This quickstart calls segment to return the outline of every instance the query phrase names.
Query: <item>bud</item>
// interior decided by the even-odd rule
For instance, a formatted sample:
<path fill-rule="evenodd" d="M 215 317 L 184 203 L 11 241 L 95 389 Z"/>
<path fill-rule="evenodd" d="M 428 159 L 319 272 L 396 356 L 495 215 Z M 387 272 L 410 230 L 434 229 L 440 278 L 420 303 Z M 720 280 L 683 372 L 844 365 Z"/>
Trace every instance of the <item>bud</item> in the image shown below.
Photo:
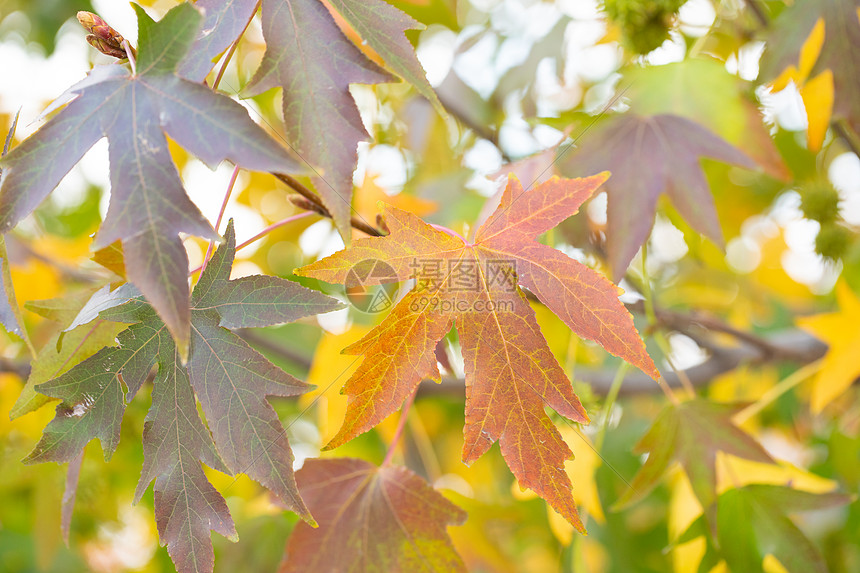
<path fill-rule="evenodd" d="M 77 17 L 82 26 L 95 36 L 109 43 L 119 47 L 124 39 L 119 33 L 110 26 L 101 18 L 97 15 L 89 12 L 81 11 L 77 13 Z"/>
<path fill-rule="evenodd" d="M 381 213 L 377 213 L 376 218 L 376 225 L 379 230 L 385 235 L 390 234 L 390 230 L 385 221 L 384 217 Z"/>
<path fill-rule="evenodd" d="M 327 217 L 328 215 L 321 206 L 300 195 L 290 195 L 289 200 L 292 204 L 301 209 L 316 212 Z"/>
<path fill-rule="evenodd" d="M 97 36 L 91 34 L 86 36 L 87 42 L 93 47 L 102 53 L 119 59 L 123 59 L 127 57 L 126 53 L 122 47 L 117 48 Z"/>
<path fill-rule="evenodd" d="M 94 14 L 89 12 L 83 11 L 79 11 L 77 14 L 77 18 L 80 24 L 86 29 L 91 32 L 96 25 L 101 22 L 102 23 L 104 22 L 101 18 Z"/>
<path fill-rule="evenodd" d="M 105 54 L 119 59 L 123 59 L 128 57 L 122 44 L 126 41 L 121 35 L 96 14 L 80 10 L 77 14 L 77 18 L 80 24 L 91 33 L 87 37 L 88 43 L 99 51 Z M 134 56 L 134 49 L 132 48 L 132 53 Z"/>

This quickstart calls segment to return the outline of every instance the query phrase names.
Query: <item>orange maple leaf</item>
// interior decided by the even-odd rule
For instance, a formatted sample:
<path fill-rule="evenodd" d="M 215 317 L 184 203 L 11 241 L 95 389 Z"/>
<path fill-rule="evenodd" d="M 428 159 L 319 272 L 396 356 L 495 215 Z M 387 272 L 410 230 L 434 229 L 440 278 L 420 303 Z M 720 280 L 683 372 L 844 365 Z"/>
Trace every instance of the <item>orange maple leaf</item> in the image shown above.
<path fill-rule="evenodd" d="M 572 453 L 543 409 L 547 405 L 569 420 L 588 424 L 588 417 L 563 369 L 554 358 L 519 285 L 528 289 L 580 336 L 593 340 L 656 379 L 659 375 L 633 325 L 632 317 L 617 297 L 621 290 L 600 274 L 552 248 L 536 242 L 535 238 L 572 215 L 610 175 L 604 173 L 587 178 L 563 179 L 555 177 L 527 192 L 512 175 L 497 210 L 478 230 L 474 243 L 423 222 L 419 217 L 387 205 L 384 212 L 390 235 L 356 241 L 350 248 L 295 271 L 299 275 L 350 286 L 359 276 L 364 286 L 414 278 L 418 283 L 377 327 L 342 352 L 367 358 L 343 386 L 349 400 L 345 422 L 325 449 L 333 449 L 370 429 L 396 410 L 424 378 L 440 380 L 434 349 L 437 343 L 456 323 L 465 364 L 466 398 L 463 461 L 470 465 L 498 441 L 508 466 L 520 483 L 545 499 L 576 528 L 584 532 L 572 495 L 572 487 L 563 465 Z M 378 272 L 383 264 L 388 272 Z"/>

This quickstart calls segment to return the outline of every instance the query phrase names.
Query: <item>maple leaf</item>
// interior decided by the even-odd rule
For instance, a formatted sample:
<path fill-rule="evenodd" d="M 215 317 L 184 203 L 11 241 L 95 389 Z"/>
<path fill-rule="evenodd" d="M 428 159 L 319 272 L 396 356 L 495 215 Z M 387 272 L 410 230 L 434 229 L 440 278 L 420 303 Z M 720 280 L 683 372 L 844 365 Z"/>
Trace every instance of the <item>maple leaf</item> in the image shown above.
<path fill-rule="evenodd" d="M 852 501 L 850 496 L 836 493 L 816 494 L 777 485 L 753 484 L 725 491 L 718 499 L 716 536 L 719 548 L 715 547 L 706 527 L 704 516 L 694 521 L 675 543 L 682 544 L 705 535 L 707 542 L 707 550 L 698 570 L 703 573 L 712 570 L 722 556 L 731 571 L 758 572 L 764 573 L 763 561 L 766 555 L 773 555 L 788 573 L 826 573 L 828 569 L 825 560 L 815 546 L 785 514 L 824 509 L 843 505 Z"/>
<path fill-rule="evenodd" d="M 19 335 L 23 335 L 20 325 L 19 312 L 12 284 L 7 251 L 4 237 L 0 236 L 0 322 L 7 331 Z M 15 133 L 20 113 L 19 109 L 13 120 L 5 140 L 1 157 L 5 157 L 9 150 Z M 2 176 L 3 169 L 0 167 L 0 176 Z"/>
<path fill-rule="evenodd" d="M 215 253 L 193 291 L 191 316 L 192 340 L 187 367 L 182 364 L 172 337 L 150 304 L 140 297 L 99 312 L 101 319 L 132 324 L 117 335 L 118 346 L 105 348 L 57 378 L 36 386 L 37 391 L 62 400 L 36 448 L 26 459 L 27 463 L 48 461 L 71 462 L 91 439 L 99 437 L 107 460 L 116 448 L 125 404 L 137 393 L 153 366 L 158 365 L 151 408 L 143 432 L 145 462 L 136 494 L 138 500 L 154 478 L 155 510 L 159 533 L 179 571 L 212 571 L 211 529 L 233 538 L 235 533 L 225 502 L 206 479 L 199 462 L 230 474 L 245 473 L 266 487 L 286 506 L 313 523 L 295 485 L 292 468 L 293 456 L 284 430 L 266 397 L 291 396 L 304 392 L 309 387 L 276 367 L 228 329 L 276 325 L 341 307 L 339 302 L 287 280 L 268 276 L 252 276 L 228 280 L 235 253 L 235 234 L 230 220 L 222 246 Z M 196 414 L 195 394 L 209 422 L 212 437 Z M 123 401 L 123 382 L 128 390 Z"/>
<path fill-rule="evenodd" d="M 360 36 L 382 59 L 390 67 L 402 78 L 416 87 L 419 92 L 431 102 L 440 113 L 446 114 L 430 84 L 412 45 L 405 35 L 405 30 L 423 30 L 425 26 L 383 0 L 365 0 L 358 2 L 347 0 L 330 0 L 330 4 L 356 31 Z"/>
<path fill-rule="evenodd" d="M 860 63 L 855 56 L 857 47 L 860 43 L 860 17 L 856 0 L 806 0 L 794 3 L 783 12 L 774 23 L 761 60 L 760 74 L 763 79 L 773 81 L 775 88 L 780 89 L 791 79 L 800 87 L 810 119 L 810 145 L 814 150 L 819 146 L 830 120 L 830 113 L 831 103 L 834 117 L 846 120 L 855 132 L 860 132 L 860 99 L 856 96 L 860 89 Z M 797 38 L 809 39 L 801 44 Z M 819 118 L 813 114 L 825 114 Z"/>
<path fill-rule="evenodd" d="M 429 572 L 465 572 L 466 568 L 454 549 L 445 531 L 446 526 L 463 524 L 466 514 L 436 491 L 422 479 L 404 467 L 390 466 L 377 467 L 363 460 L 353 458 L 325 459 L 309 459 L 295 475 L 303 497 L 319 522 L 319 528 L 314 529 L 303 523 L 298 524 L 288 540 L 286 559 L 278 573 L 315 571 L 401 573 L 422 571 Z"/>
<path fill-rule="evenodd" d="M 350 84 L 373 84 L 390 81 L 388 74 L 368 59 L 345 37 L 324 5 L 318 0 L 262 0 L 262 26 L 267 49 L 259 68 L 244 91 L 248 95 L 256 95 L 278 86 L 283 87 L 283 110 L 286 138 L 302 158 L 322 170 L 315 179 L 316 187 L 346 243 L 351 237 L 350 217 L 353 173 L 356 167 L 358 142 L 368 137 L 349 89 Z"/>
<path fill-rule="evenodd" d="M 609 351 L 629 361 L 656 379 L 658 373 L 633 325 L 632 318 L 618 299 L 619 290 L 601 275 L 548 246 L 537 243 L 534 238 L 576 212 L 581 204 L 609 177 L 607 173 L 571 181 L 554 178 L 526 193 L 515 176 L 510 178 L 498 209 L 478 230 L 474 244 L 423 223 L 417 216 L 386 205 L 385 220 L 391 232 L 386 237 L 357 240 L 351 248 L 296 270 L 296 274 L 334 283 L 345 283 L 350 276 L 367 276 L 367 285 L 382 282 L 378 275 L 367 273 L 368 262 L 383 261 L 399 279 L 417 278 L 418 284 L 375 329 L 358 342 L 344 349 L 344 353 L 367 357 L 344 385 L 343 392 L 350 396 L 344 426 L 325 448 L 334 448 L 368 430 L 398 408 L 424 378 L 439 379 L 435 354 L 436 344 L 456 322 L 465 361 L 466 383 L 466 418 L 463 460 L 470 465 L 499 440 L 503 456 L 521 485 L 538 493 L 569 521 L 582 530 L 563 463 L 572 454 L 543 409 L 546 405 L 570 420 L 585 423 L 589 420 L 566 375 L 551 353 L 517 281 L 531 291 L 580 336 L 597 341 Z"/>
<path fill-rule="evenodd" d="M 122 240 L 128 276 L 153 305 L 173 335 L 182 355 L 186 355 L 190 331 L 188 259 L 178 233 L 186 233 L 214 239 L 219 237 L 186 194 L 169 152 L 165 132 L 211 167 L 226 159 L 251 170 L 299 172 L 302 168 L 255 123 L 238 103 L 179 77 L 173 72 L 191 44 L 203 16 L 190 4 L 182 4 L 169 11 L 162 20 L 156 23 L 137 5 L 140 43 L 135 75 L 119 64 L 93 68 L 87 78 L 69 90 L 73 99 L 62 111 L 1 161 L 7 170 L 0 186 L 0 229 L 7 230 L 31 212 L 59 183 L 64 176 L 97 141 L 106 136 L 109 141 L 111 200 L 107 215 L 95 239 L 96 250 Z"/>
<path fill-rule="evenodd" d="M 711 509 L 716 499 L 716 460 L 718 451 L 742 458 L 765 463 L 775 462 L 754 439 L 735 425 L 731 417 L 740 408 L 731 404 L 720 404 L 698 399 L 679 404 L 667 406 L 635 448 L 636 453 L 648 453 L 648 458 L 632 481 L 631 486 L 615 504 L 614 509 L 622 509 L 642 499 L 652 491 L 669 469 L 672 462 L 677 461 L 681 464 L 692 486 L 694 492 L 704 508 L 713 515 Z"/>
<path fill-rule="evenodd" d="M 608 207 L 607 236 L 610 266 L 613 278 L 617 280 L 623 276 L 629 264 L 646 240 L 652 227 L 659 197 L 664 192 L 670 196 L 674 205 L 693 227 L 721 246 L 723 242 L 722 231 L 700 162 L 702 156 L 752 169 L 756 166 L 747 156 L 696 122 L 679 116 L 665 114 L 643 117 L 628 113 L 609 119 L 589 134 L 587 141 L 569 157 L 559 162 L 562 173 L 572 176 L 607 169 L 614 175 L 607 185 Z"/>
<path fill-rule="evenodd" d="M 791 175 L 772 139 L 756 101 L 750 99 L 751 84 L 728 72 L 722 61 L 703 57 L 657 66 L 633 67 L 625 72 L 623 81 L 627 88 L 624 98 L 629 99 L 630 111 L 641 116 L 673 114 L 698 122 L 749 156 L 771 176 L 782 181 L 791 181 Z"/>
<path fill-rule="evenodd" d="M 837 301 L 840 308 L 838 312 L 796 319 L 798 325 L 826 343 L 829 347 L 821 368 L 815 379 L 811 403 L 812 412 L 818 413 L 834 399 L 846 391 L 860 376 L 860 363 L 857 359 L 857 350 L 860 346 L 860 332 L 857 327 L 860 322 L 860 300 L 845 282 L 839 282 L 836 288 Z"/>
<path fill-rule="evenodd" d="M 218 57 L 234 42 L 242 35 L 249 21 L 253 17 L 259 0 L 199 0 L 195 5 L 203 11 L 204 19 L 198 34 L 186 56 L 180 63 L 177 69 L 178 75 L 196 82 L 202 82 L 209 73 Z"/>
<path fill-rule="evenodd" d="M 226 502 L 206 478 L 200 462 L 225 473 L 230 473 L 216 451 L 208 432 L 197 414 L 196 405 L 187 371 L 182 365 L 176 350 L 168 339 L 159 349 L 159 371 L 153 385 L 152 405 L 145 421 L 143 434 L 144 452 L 144 464 L 135 494 L 135 504 L 139 501 L 150 483 L 154 479 L 154 499 L 156 519 L 160 538 L 167 543 L 168 551 L 178 571 L 213 571 L 214 557 L 209 531 L 214 530 L 235 541 L 238 537 Z"/>
<path fill-rule="evenodd" d="M 105 346 L 112 344 L 122 327 L 109 322 L 102 321 L 91 326 L 82 326 L 71 330 L 58 333 L 51 337 L 32 360 L 30 374 L 27 381 L 10 413 L 10 419 L 14 419 L 40 408 L 51 400 L 46 396 L 36 391 L 36 386 L 55 378 L 98 351 Z"/>
<path fill-rule="evenodd" d="M 19 312 L 11 278 L 11 274 L 4 236 L 0 235 L 0 322 L 7 331 L 19 336 L 23 336 L 23 332 L 20 326 L 21 322 L 19 316 Z"/>

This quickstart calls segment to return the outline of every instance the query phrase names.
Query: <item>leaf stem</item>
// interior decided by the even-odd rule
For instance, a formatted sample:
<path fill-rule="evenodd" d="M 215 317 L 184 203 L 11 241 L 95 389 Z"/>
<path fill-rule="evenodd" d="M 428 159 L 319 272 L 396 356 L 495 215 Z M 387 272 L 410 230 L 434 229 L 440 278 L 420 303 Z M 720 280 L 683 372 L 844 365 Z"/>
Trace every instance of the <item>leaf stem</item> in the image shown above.
<path fill-rule="evenodd" d="M 601 426 L 595 441 L 595 448 L 598 452 L 601 451 L 606 432 L 607 432 L 610 418 L 610 414 L 619 394 L 624 379 L 630 367 L 629 363 L 622 360 L 617 370 L 605 400 L 603 409 L 604 411 Z"/>
<path fill-rule="evenodd" d="M 232 44 L 229 50 L 225 56 L 222 64 L 212 86 L 212 91 L 216 91 L 225 72 L 227 67 L 233 56 L 237 48 L 240 41 L 244 35 L 247 29 L 260 7 L 262 0 L 259 0 L 242 32 L 236 40 Z"/>
<path fill-rule="evenodd" d="M 799 369 L 768 390 L 759 400 L 737 413 L 733 418 L 734 422 L 739 425 L 744 423 L 754 416 L 758 414 L 765 408 L 787 392 L 820 370 L 824 364 L 822 358 Z"/>
<path fill-rule="evenodd" d="M 132 75 L 136 75 L 136 59 L 134 51 L 127 40 L 123 39 L 122 46 L 125 51 L 127 57 L 132 71 Z"/>
<path fill-rule="evenodd" d="M 228 184 L 226 192 L 216 220 L 215 227 L 216 234 L 219 232 L 221 222 L 236 182 L 240 169 L 237 164 L 234 168 L 231 178 Z M 214 246 L 214 240 L 210 240 L 201 267 L 201 272 L 205 269 L 212 254 Z"/>
<path fill-rule="evenodd" d="M 642 258 L 643 292 L 646 315 L 650 326 L 653 330 L 652 335 L 669 363 L 670 366 L 676 374 L 681 382 L 683 387 L 689 392 L 691 396 L 695 396 L 695 391 L 687 375 L 675 368 L 674 364 L 670 357 L 669 347 L 659 328 L 654 307 L 653 294 L 647 268 L 647 242 L 642 248 Z M 658 383 L 669 398 L 674 404 L 678 404 L 679 400 L 661 375 Z"/>
<path fill-rule="evenodd" d="M 315 214 L 314 212 L 307 211 L 286 218 L 270 225 L 263 229 L 256 235 L 236 246 L 236 251 L 238 251 L 258 240 L 273 231 L 292 222 L 308 217 Z M 203 265 L 191 270 L 188 274 L 193 274 L 203 270 Z"/>
<path fill-rule="evenodd" d="M 470 245 L 469 241 L 464 237 L 460 234 L 455 231 L 454 230 L 444 226 L 436 224 L 430 224 L 434 229 L 445 233 L 454 237 L 459 238 L 468 245 Z"/>
<path fill-rule="evenodd" d="M 382 463 L 382 467 L 386 467 L 390 464 L 391 460 L 404 431 L 409 412 L 417 394 L 417 387 L 406 400 L 401 410 L 401 415 L 391 443 L 387 451 L 384 459 Z"/>
<path fill-rule="evenodd" d="M 262 230 L 256 235 L 236 246 L 237 251 L 249 245 L 275 230 L 292 222 L 305 218 L 315 214 L 312 212 L 304 212 L 302 213 L 296 214 L 281 220 L 268 226 Z"/>

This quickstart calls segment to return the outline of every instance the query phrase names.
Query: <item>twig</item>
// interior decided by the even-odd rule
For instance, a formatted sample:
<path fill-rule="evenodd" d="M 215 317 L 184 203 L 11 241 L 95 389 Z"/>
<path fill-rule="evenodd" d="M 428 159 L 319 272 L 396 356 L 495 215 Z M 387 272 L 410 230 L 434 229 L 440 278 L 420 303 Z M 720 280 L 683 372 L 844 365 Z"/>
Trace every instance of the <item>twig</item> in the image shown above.
<path fill-rule="evenodd" d="M 657 323 L 653 295 L 647 270 L 647 245 L 643 245 L 642 250 L 642 260 L 643 294 L 645 298 L 644 302 L 649 324 L 655 329 L 653 333 L 654 340 L 657 342 L 671 368 L 681 382 L 684 388 L 691 397 L 695 396 L 695 390 L 689 379 L 684 372 L 676 368 L 671 357 L 671 350 Z M 662 375 L 657 381 L 672 403 L 677 405 L 679 401 L 669 386 L 665 384 L 665 379 Z"/>
<path fill-rule="evenodd" d="M 492 143 L 499 151 L 505 163 L 511 163 L 513 160 L 505 151 L 500 144 L 497 130 L 493 129 L 488 126 L 479 124 L 466 114 L 459 103 L 454 102 L 447 98 L 442 91 L 437 91 L 437 96 L 447 112 L 465 127 L 473 131 L 475 135 Z"/>
<path fill-rule="evenodd" d="M 218 214 L 215 225 L 215 230 L 218 234 L 221 223 L 238 176 L 240 167 L 237 164 L 234 169 Z M 201 267 L 201 272 L 205 269 L 212 254 L 214 246 L 214 240 L 210 240 Z"/>
<path fill-rule="evenodd" d="M 99 281 L 100 277 L 96 274 L 83 271 L 57 260 L 37 251 L 25 241 L 21 240 L 11 233 L 6 236 L 7 240 L 7 248 L 20 249 L 26 256 L 46 264 L 53 267 L 68 279 L 79 282 L 86 283 L 91 283 Z"/>
<path fill-rule="evenodd" d="M 12 373 L 20 377 L 21 379 L 25 380 L 30 377 L 31 367 L 30 360 L 23 360 L 19 361 L 0 356 L 0 372 L 4 372 Z"/>
<path fill-rule="evenodd" d="M 318 195 L 306 187 L 293 177 L 287 174 L 277 173 L 272 174 L 284 183 L 309 201 L 314 204 L 316 212 L 328 218 L 333 218 L 330 212 L 324 205 Z M 355 217 L 351 217 L 350 223 L 352 227 L 369 235 L 377 237 L 386 235 L 382 231 Z"/>

